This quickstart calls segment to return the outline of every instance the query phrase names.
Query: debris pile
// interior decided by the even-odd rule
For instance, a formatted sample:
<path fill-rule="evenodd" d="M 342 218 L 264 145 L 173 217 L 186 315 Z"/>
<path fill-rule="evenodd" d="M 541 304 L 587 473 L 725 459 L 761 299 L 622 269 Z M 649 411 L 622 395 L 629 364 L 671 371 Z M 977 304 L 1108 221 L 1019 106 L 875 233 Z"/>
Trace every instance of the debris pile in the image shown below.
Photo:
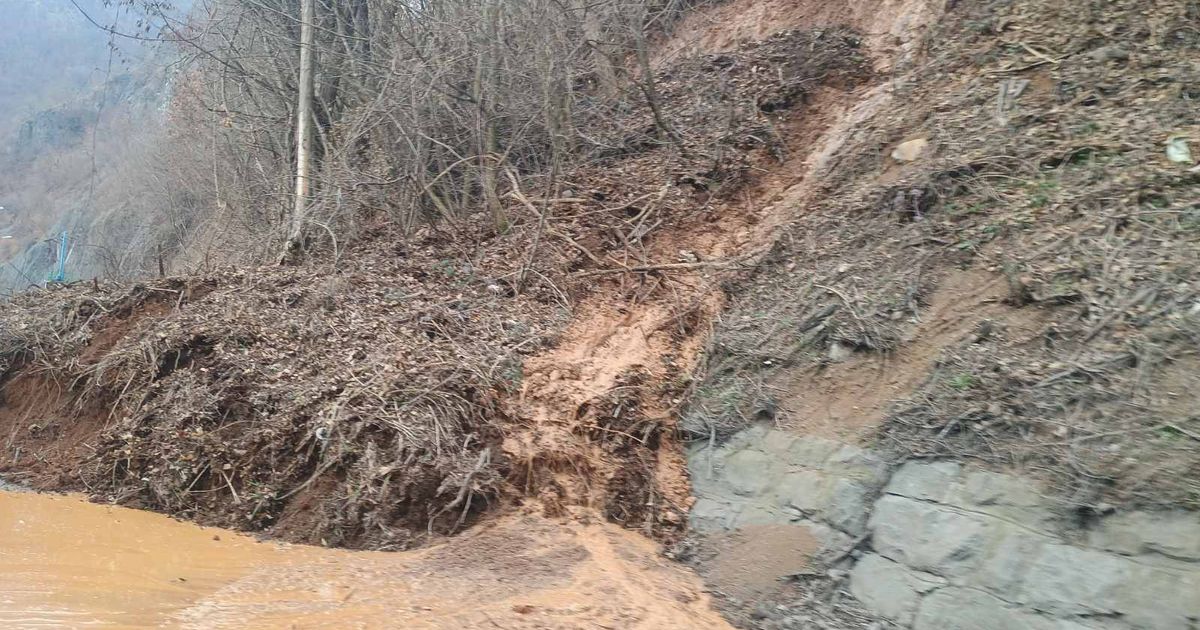
<path fill-rule="evenodd" d="M 6 393 L 0 424 L 10 437 L 2 470 L 37 487 L 81 489 L 96 497 L 229 527 L 262 531 L 293 540 L 357 547 L 404 548 L 428 534 L 457 531 L 505 498 L 562 490 L 537 468 L 561 466 L 560 456 L 512 460 L 505 441 L 536 429 L 522 400 L 525 359 L 554 346 L 572 309 L 590 296 L 605 296 L 616 305 L 662 300 L 683 317 L 705 291 L 672 276 L 712 263 L 685 245 L 688 230 L 718 220 L 762 167 L 788 149 L 781 129 L 819 85 L 853 85 L 868 73 L 855 36 L 846 30 L 790 31 L 734 52 L 679 60 L 654 76 L 661 117 L 646 108 L 615 111 L 609 125 L 592 130 L 600 150 L 592 162 L 569 165 L 555 178 L 511 176 L 504 200 L 512 221 L 500 235 L 482 219 L 431 226 L 412 239 L 376 227 L 353 246 L 300 266 L 224 269 L 193 277 L 152 280 L 129 288 L 88 282 L 30 292 L 0 305 L 0 381 Z M 613 519 L 632 526 L 653 518 L 644 495 L 655 471 L 618 464 L 648 461 L 672 423 L 643 417 L 650 399 L 678 389 L 666 374 L 643 375 L 632 365 L 619 391 L 581 396 L 580 405 L 598 410 L 570 439 L 598 447 L 576 451 L 609 460 L 605 466 L 571 462 L 579 484 L 612 489 L 598 504 Z M 589 500 L 558 491 L 564 502 Z M 537 434 L 526 442 L 548 449 Z"/>

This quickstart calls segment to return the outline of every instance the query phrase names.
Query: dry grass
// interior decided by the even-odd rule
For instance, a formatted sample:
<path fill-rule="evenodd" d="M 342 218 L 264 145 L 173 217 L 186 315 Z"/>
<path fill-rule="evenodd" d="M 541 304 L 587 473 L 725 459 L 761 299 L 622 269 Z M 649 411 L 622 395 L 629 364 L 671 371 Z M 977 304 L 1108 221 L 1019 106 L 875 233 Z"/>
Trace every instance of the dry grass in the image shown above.
<path fill-rule="evenodd" d="M 691 431 L 698 437 L 733 432 L 761 410 L 774 410 L 776 394 L 766 385 L 782 367 L 822 365 L 834 343 L 871 353 L 897 350 L 917 327 L 941 278 L 955 269 L 986 270 L 1004 278 L 1011 290 L 1005 302 L 1012 313 L 1036 313 L 1040 328 L 1033 341 L 997 328 L 966 335 L 948 347 L 916 393 L 893 408 L 877 439 L 899 457 L 955 457 L 1028 472 L 1046 481 L 1067 507 L 1085 513 L 1112 505 L 1200 507 L 1200 418 L 1196 414 L 1196 351 L 1200 330 L 1200 173 L 1164 158 L 1166 137 L 1181 133 L 1200 143 L 1194 116 L 1200 40 L 1195 31 L 1196 5 L 1183 1 L 1161 4 L 1147 22 L 1138 2 L 1072 4 L 1032 1 L 957 7 L 931 36 L 928 63 L 917 75 L 895 83 L 894 109 L 856 130 L 825 188 L 825 203 L 797 220 L 770 263 L 744 280 L 717 336 L 706 379 L 693 406 Z M 887 156 L 895 142 L 918 135 L 930 141 L 930 153 L 912 166 L 895 165 Z M 1025 80 L 1016 98 L 998 96 L 1009 79 Z"/>

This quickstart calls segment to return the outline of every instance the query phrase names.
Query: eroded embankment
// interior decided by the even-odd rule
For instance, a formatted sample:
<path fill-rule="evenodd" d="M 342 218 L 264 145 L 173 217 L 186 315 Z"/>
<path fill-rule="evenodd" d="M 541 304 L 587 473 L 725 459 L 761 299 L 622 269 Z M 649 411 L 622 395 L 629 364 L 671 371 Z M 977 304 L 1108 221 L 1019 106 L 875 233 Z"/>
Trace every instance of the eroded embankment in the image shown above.
<path fill-rule="evenodd" d="M 613 260 L 619 281 L 602 280 L 596 291 L 581 303 L 553 349 L 528 360 L 516 415 L 527 420 L 531 430 L 505 440 L 506 453 L 545 475 L 531 484 L 551 506 L 581 504 L 603 507 L 609 518 L 652 535 L 677 534 L 692 500 L 676 423 L 725 304 L 726 284 L 761 262 L 775 246 L 783 227 L 814 195 L 849 129 L 877 112 L 886 102 L 876 84 L 899 58 L 909 58 L 937 11 L 924 2 L 884 3 L 884 12 L 859 10 L 836 16 L 822 3 L 801 3 L 774 17 L 770 28 L 762 28 L 757 2 L 734 2 L 695 12 L 660 47 L 659 63 L 665 66 L 678 56 L 692 55 L 728 70 L 733 78 L 746 70 L 746 51 L 775 51 L 776 55 L 803 55 L 811 80 L 786 101 L 756 99 L 760 117 L 767 112 L 779 145 L 749 156 L 751 168 L 736 185 L 696 202 L 703 203 L 699 211 L 682 211 L 680 220 L 644 237 L 635 259 Z M 747 67 L 753 75 L 771 73 L 757 52 Z M 753 35 L 738 30 L 757 20 Z M 731 29 L 739 34 L 731 40 L 717 36 Z M 794 39 L 797 32 L 808 33 L 804 44 Z M 673 88 L 693 92 L 694 85 Z"/>
<path fill-rule="evenodd" d="M 870 627 L 879 623 L 916 628 L 1180 628 L 1197 624 L 1196 538 L 1200 531 L 1195 358 L 1200 332 L 1200 249 L 1195 161 L 1171 158 L 1163 146 L 1197 138 L 1190 84 L 1197 76 L 1194 2 L 1160 2 L 1149 21 L 1140 2 L 1077 5 L 1029 0 L 1018 2 L 951 3 L 918 54 L 862 103 L 865 114 L 843 129 L 816 191 L 782 231 L 777 251 L 733 290 L 682 426 L 692 436 L 693 528 L 704 533 L 684 549 L 742 623 L 764 627 Z M 744 555 L 776 559 L 763 567 L 777 580 L 739 570 Z"/>
<path fill-rule="evenodd" d="M 892 623 L 937 629 L 980 618 L 1001 627 L 1176 627 L 1197 617 L 1179 584 L 1194 585 L 1193 512 L 1163 513 L 1163 506 L 1195 506 L 1195 378 L 1197 243 L 1194 170 L 1164 159 L 1159 141 L 1188 132 L 1195 39 L 1186 2 L 1165 2 L 1148 24 L 1135 1 L 1068 7 L 1049 1 L 951 3 L 878 1 L 835 12 L 828 3 L 772 4 L 737 0 L 691 16 L 655 56 L 662 95 L 680 135 L 569 173 L 570 188 L 546 200 L 509 190 L 518 229 L 484 241 L 470 264 L 442 258 L 449 239 L 431 233 L 394 253 L 371 246 L 334 274 L 280 270 L 220 279 L 216 291 L 193 299 L 191 285 L 167 285 L 170 313 L 131 327 L 97 354 L 85 351 L 124 302 L 85 292 L 72 297 L 69 326 L 23 332 L 16 374 L 57 383 L 63 416 L 34 430 L 27 401 L 3 425 L 27 470 L 46 464 L 96 392 L 111 396 L 94 418 L 95 432 L 73 441 L 64 485 L 85 485 L 102 496 L 303 539 L 391 548 L 421 542 L 429 531 L 454 532 L 495 508 L 609 520 L 667 539 L 681 532 L 691 501 L 681 436 L 692 440 L 690 471 L 698 496 L 690 522 L 711 537 L 693 548 L 698 564 L 741 620 L 775 626 Z M 992 471 L 953 463 L 897 467 L 904 458 L 969 460 Z M 1161 587 L 1164 605 L 1148 610 L 1135 585 Z M 644 111 L 622 123 L 653 129 Z M 844 605 L 847 588 L 870 610 Z M 134 291 L 136 307 L 154 302 Z"/>
<path fill-rule="evenodd" d="M 860 103 L 879 103 L 872 90 L 896 50 L 910 50 L 918 35 L 909 28 L 897 42 L 880 39 L 876 21 L 887 16 L 860 12 L 839 23 L 815 2 L 791 10 L 774 28 L 735 45 L 704 43 L 721 24 L 693 21 L 662 46 L 659 91 L 682 134 L 678 146 L 654 145 L 566 177 L 575 189 L 505 236 L 484 238 L 468 262 L 445 258 L 446 236 L 433 232 L 388 247 L 388 234 L 374 235 L 330 268 L 273 268 L 158 281 L 130 288 L 76 286 L 22 298 L 6 309 L 3 336 L 5 471 L 40 487 L 86 490 L 95 497 L 302 541 L 383 548 L 411 546 L 432 532 L 458 531 L 490 507 L 529 501 L 550 515 L 598 510 L 607 518 L 655 537 L 680 534 L 691 499 L 676 419 L 725 298 L 722 284 L 768 255 L 781 227 L 815 187 L 807 174 L 825 169 L 846 129 L 871 112 Z M 518 217 L 534 203 L 516 188 L 507 198 Z M 910 20 L 909 9 L 929 17 L 924 4 L 887 5 Z M 511 256 L 513 251 L 537 251 L 537 268 Z M 634 112 L 626 126 L 651 125 L 647 112 Z M 560 304 L 573 307 L 569 322 L 561 321 Z M 847 26 L 871 29 L 865 39 Z"/>

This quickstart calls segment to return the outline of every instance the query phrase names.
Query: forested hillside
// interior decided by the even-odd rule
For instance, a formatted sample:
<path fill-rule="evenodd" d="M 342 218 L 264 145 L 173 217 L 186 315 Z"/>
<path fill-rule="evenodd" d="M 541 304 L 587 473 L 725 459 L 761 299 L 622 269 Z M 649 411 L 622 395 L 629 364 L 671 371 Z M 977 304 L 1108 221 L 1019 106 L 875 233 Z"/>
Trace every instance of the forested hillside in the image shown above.
<path fill-rule="evenodd" d="M 38 112 L 75 99 L 81 90 L 95 85 L 100 78 L 95 72 L 104 67 L 107 35 L 86 22 L 69 2 L 54 0 L 0 0 L 0 12 L 3 16 L 3 36 L 0 40 L 0 62 L 5 70 L 0 76 L 0 136 L 7 136 L 23 122 Z M 100 0 L 80 0 L 80 6 L 102 15 L 108 13 Z"/>

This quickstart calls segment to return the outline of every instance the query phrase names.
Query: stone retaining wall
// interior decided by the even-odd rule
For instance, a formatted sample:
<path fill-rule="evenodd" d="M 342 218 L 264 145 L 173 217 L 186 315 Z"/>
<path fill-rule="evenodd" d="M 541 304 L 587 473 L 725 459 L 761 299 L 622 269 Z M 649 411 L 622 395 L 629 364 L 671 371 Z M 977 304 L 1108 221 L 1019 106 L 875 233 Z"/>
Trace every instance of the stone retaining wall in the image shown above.
<path fill-rule="evenodd" d="M 868 551 L 858 556 L 850 570 L 849 589 L 866 608 L 902 626 L 920 630 L 1200 630 L 1200 515 L 1189 512 L 1152 513 L 1130 512 L 1111 514 L 1085 527 L 1066 522 L 1031 481 L 945 462 L 908 462 L 891 473 L 880 457 L 856 447 L 757 427 L 746 430 L 715 450 L 699 446 L 690 457 L 696 498 L 691 525 L 699 531 L 726 531 L 775 521 L 805 525 L 830 548 L 864 537 Z"/>

